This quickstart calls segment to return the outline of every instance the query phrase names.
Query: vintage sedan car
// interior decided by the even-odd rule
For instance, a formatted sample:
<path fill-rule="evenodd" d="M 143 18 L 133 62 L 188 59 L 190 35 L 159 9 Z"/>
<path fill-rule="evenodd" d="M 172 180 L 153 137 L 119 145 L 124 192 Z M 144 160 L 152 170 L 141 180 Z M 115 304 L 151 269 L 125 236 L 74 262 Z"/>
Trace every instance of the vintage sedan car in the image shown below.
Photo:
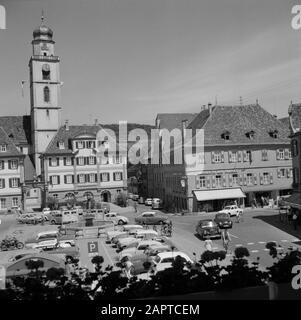
<path fill-rule="evenodd" d="M 127 217 L 119 215 L 120 214 L 113 212 L 109 212 L 111 213 L 107 213 L 104 215 L 104 219 L 108 221 L 112 221 L 115 225 L 123 225 L 128 223 L 129 221 Z"/>
<path fill-rule="evenodd" d="M 27 214 L 20 214 L 17 219 L 18 224 L 19 223 L 32 224 L 36 224 L 41 223 L 44 219 L 44 218 L 41 214 L 29 213 Z"/>
<path fill-rule="evenodd" d="M 153 240 L 143 240 L 141 241 L 136 243 L 136 245 L 129 248 L 125 249 L 120 252 L 119 257 L 120 261 L 123 257 L 129 257 L 129 258 L 135 255 L 147 252 L 152 252 L 151 249 L 157 249 L 161 247 L 162 247 L 165 249 L 170 246 L 167 246 L 160 242 Z"/>
<path fill-rule="evenodd" d="M 148 206 L 152 206 L 152 198 L 147 198 L 145 201 L 145 205 Z"/>
<path fill-rule="evenodd" d="M 179 251 L 173 251 L 169 252 L 162 252 L 156 255 L 153 260 L 155 273 L 172 267 L 172 264 L 176 258 L 176 257 L 180 256 L 184 261 L 186 265 L 191 265 L 194 263 L 193 262 L 187 254 L 183 252 Z"/>
<path fill-rule="evenodd" d="M 105 233 L 106 235 L 106 243 L 111 243 L 113 238 L 121 234 L 127 234 L 127 232 L 119 230 L 110 230 Z"/>
<path fill-rule="evenodd" d="M 197 225 L 196 230 L 197 235 L 202 239 L 213 238 L 219 238 L 221 237 L 221 233 L 218 225 L 212 220 L 208 220 L 210 219 L 206 220 L 200 220 Z"/>
<path fill-rule="evenodd" d="M 151 225 L 155 225 L 162 224 L 167 220 L 167 217 L 159 213 L 152 211 L 148 211 L 150 212 L 145 212 L 141 214 L 135 218 L 135 222 L 139 224 Z"/>
<path fill-rule="evenodd" d="M 232 221 L 230 215 L 227 213 L 217 213 L 214 220 L 216 224 L 217 224 L 220 229 L 225 229 L 232 228 Z"/>
<path fill-rule="evenodd" d="M 218 212 L 221 213 L 227 213 L 231 216 L 230 217 L 234 216 L 238 216 L 242 214 L 243 213 L 243 209 L 240 208 L 236 205 L 229 205 L 231 206 L 227 206 L 223 208 L 224 209 Z"/>

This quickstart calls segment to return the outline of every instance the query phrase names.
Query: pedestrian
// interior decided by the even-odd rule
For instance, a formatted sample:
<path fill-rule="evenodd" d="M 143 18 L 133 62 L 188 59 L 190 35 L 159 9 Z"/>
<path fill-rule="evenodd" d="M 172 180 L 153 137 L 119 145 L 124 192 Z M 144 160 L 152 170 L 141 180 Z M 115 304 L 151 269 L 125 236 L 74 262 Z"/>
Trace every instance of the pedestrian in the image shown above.
<path fill-rule="evenodd" d="M 135 213 L 137 213 L 137 203 L 138 202 L 134 201 L 134 205 Z"/>
<path fill-rule="evenodd" d="M 127 278 L 130 279 L 132 277 L 131 273 L 133 265 L 133 264 L 127 256 L 126 256 L 123 261 L 123 264 L 124 272 Z"/>
<path fill-rule="evenodd" d="M 291 208 L 290 207 L 287 211 L 287 216 L 288 224 L 291 224 L 292 223 L 292 219 L 293 213 Z"/>
<path fill-rule="evenodd" d="M 297 223 L 298 217 L 296 213 L 294 212 L 293 216 L 292 217 L 293 222 L 294 230 L 297 230 Z"/>
<path fill-rule="evenodd" d="M 206 239 L 205 242 L 205 249 L 208 251 L 212 251 L 213 250 L 212 247 L 213 243 L 211 239 Z"/>

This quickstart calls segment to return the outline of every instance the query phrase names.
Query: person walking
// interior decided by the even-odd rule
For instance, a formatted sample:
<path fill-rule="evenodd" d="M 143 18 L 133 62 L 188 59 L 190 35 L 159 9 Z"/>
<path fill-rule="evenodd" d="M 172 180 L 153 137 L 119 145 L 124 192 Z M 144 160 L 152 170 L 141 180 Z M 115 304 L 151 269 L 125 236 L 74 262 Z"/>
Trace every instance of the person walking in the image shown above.
<path fill-rule="evenodd" d="M 213 247 L 212 249 L 213 243 L 211 239 L 206 239 L 205 242 L 205 247 L 206 251 L 213 251 Z"/>
<path fill-rule="evenodd" d="M 138 202 L 134 201 L 134 208 L 136 214 L 137 212 L 137 203 Z"/>
<path fill-rule="evenodd" d="M 294 228 L 294 230 L 297 230 L 297 223 L 298 217 L 296 213 L 295 211 L 292 217 L 293 224 Z"/>

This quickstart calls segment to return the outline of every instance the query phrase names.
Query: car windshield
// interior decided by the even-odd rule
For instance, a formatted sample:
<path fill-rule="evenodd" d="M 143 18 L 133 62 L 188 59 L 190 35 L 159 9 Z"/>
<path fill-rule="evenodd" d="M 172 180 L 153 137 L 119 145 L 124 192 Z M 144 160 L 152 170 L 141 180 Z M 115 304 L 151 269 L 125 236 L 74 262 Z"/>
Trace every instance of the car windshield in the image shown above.
<path fill-rule="evenodd" d="M 230 210 L 232 208 L 229 206 L 227 206 L 223 209 L 226 210 Z"/>
<path fill-rule="evenodd" d="M 218 214 L 217 217 L 219 219 L 228 219 L 229 217 L 230 216 L 226 213 L 220 213 L 222 214 Z"/>
<path fill-rule="evenodd" d="M 202 223 L 201 221 L 201 226 L 206 227 L 213 227 L 215 225 L 213 221 L 203 221 Z"/>

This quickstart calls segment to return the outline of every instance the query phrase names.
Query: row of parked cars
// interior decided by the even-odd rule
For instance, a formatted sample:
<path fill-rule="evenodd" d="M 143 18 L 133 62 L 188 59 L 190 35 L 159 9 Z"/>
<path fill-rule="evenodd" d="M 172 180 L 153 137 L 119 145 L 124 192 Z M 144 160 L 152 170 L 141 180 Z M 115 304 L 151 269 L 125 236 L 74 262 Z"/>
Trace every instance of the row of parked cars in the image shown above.
<path fill-rule="evenodd" d="M 150 267 L 155 273 L 171 267 L 175 257 L 180 256 L 184 259 L 186 263 L 192 264 L 192 261 L 186 253 L 177 250 L 167 238 L 160 236 L 156 230 L 142 228 L 144 227 L 137 224 L 135 225 L 128 225 L 124 226 L 118 230 L 112 231 L 107 231 L 107 236 L 106 243 L 112 245 L 116 250 L 116 265 L 120 267 L 125 260 L 129 260 L 131 263 L 131 269 L 130 271 L 131 275 L 137 275 L 141 278 L 145 275 L 147 271 L 145 267 L 145 263 L 148 262 Z"/>

